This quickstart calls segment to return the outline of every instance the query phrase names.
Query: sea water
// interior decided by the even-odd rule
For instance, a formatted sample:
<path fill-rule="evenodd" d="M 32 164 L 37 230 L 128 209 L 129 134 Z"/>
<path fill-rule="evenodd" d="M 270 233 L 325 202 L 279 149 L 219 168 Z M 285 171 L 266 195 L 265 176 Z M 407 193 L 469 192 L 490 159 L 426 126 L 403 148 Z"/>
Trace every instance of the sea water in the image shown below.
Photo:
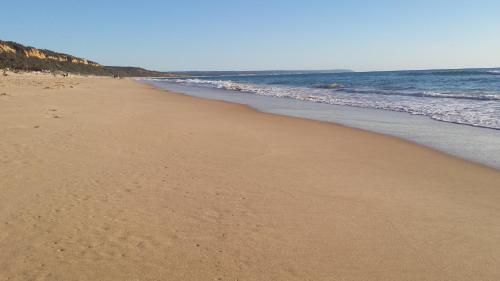
<path fill-rule="evenodd" d="M 414 71 L 318 73 L 312 72 L 286 72 L 201 73 L 185 78 L 151 78 L 144 81 L 158 87 L 204 98 L 216 99 L 248 105 L 261 111 L 336 123 L 399 137 L 440 150 L 459 157 L 500 169 L 500 69 L 462 69 L 460 70 L 436 70 Z"/>

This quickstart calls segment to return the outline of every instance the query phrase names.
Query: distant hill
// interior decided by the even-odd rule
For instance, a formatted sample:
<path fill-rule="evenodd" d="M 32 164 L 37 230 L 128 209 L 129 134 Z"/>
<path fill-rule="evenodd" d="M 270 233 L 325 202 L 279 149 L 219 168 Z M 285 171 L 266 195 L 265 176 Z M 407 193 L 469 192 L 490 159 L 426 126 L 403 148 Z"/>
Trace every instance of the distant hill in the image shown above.
<path fill-rule="evenodd" d="M 12 70 L 31 71 L 70 72 L 78 74 L 108 76 L 117 75 L 125 77 L 168 77 L 177 76 L 170 73 L 152 71 L 141 68 L 135 67 L 102 66 L 96 62 L 66 54 L 43 49 L 39 49 L 32 47 L 25 46 L 21 44 L 13 42 L 0 40 L 0 69 L 4 69 L 8 68 Z"/>

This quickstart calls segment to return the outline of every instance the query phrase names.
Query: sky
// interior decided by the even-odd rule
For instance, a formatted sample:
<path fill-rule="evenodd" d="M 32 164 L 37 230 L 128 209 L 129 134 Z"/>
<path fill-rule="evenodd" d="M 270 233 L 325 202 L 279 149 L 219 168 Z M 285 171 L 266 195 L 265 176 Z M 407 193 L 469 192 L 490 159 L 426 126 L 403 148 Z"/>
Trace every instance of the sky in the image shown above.
<path fill-rule="evenodd" d="M 204 1 L 185 0 L 167 1 L 92 0 L 78 1 L 6 1 L 1 2 L 0 21 L 0 40 L 15 41 L 22 44 L 66 53 L 96 61 L 105 65 L 137 66 L 165 71 L 203 70 L 351 69 L 357 71 L 483 67 L 500 67 L 500 0 L 494 0 L 432 0 L 407 1 L 383 0 L 360 0 L 342 1 L 330 0 Z"/>

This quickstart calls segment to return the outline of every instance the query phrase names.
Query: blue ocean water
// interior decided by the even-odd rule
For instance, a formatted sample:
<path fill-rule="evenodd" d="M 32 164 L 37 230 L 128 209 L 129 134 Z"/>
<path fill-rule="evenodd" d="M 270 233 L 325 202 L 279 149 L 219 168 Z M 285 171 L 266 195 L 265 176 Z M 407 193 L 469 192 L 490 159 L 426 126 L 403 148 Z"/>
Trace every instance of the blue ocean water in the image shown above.
<path fill-rule="evenodd" d="M 331 122 L 394 136 L 440 150 L 449 154 L 500 169 L 500 69 L 468 69 L 466 70 L 440 70 L 377 72 L 307 73 L 296 72 L 288 73 L 281 72 L 229 73 L 187 73 L 197 75 L 184 78 L 146 78 L 141 81 L 159 88 L 203 98 L 220 100 L 247 105 L 261 111 L 271 113 Z"/>
<path fill-rule="evenodd" d="M 223 89 L 235 92 L 243 92 L 266 96 L 272 96 L 321 103 L 388 110 L 426 116 L 435 120 L 496 129 L 500 129 L 500 69 L 463 69 L 461 70 L 433 70 L 411 71 L 373 72 L 311 73 L 302 73 L 298 72 L 286 73 L 280 72 L 276 73 L 270 72 L 247 74 L 238 73 L 227 75 L 200 76 L 181 79 L 169 79 L 169 82 L 185 85 Z"/>

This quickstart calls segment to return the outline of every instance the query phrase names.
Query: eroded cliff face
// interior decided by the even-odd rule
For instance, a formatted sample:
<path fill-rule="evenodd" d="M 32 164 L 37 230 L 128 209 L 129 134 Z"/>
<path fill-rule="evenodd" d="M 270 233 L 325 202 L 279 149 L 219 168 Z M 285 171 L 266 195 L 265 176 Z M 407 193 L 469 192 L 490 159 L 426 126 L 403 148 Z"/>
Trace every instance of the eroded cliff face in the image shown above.
<path fill-rule="evenodd" d="M 22 55 L 28 58 L 36 58 L 46 60 L 52 60 L 62 62 L 70 62 L 75 64 L 79 64 L 90 65 L 100 67 L 100 64 L 88 60 L 70 56 L 62 54 L 56 54 L 42 50 L 30 47 L 12 46 L 7 43 L 0 42 L 0 53 L 9 53 L 17 55 Z"/>
<path fill-rule="evenodd" d="M 11 53 L 16 53 L 16 50 L 11 47 L 10 46 L 6 44 L 0 43 L 0 52 Z"/>
<path fill-rule="evenodd" d="M 64 56 L 50 56 L 50 55 L 46 57 L 49 59 L 54 60 L 62 62 L 68 61 L 68 58 Z"/>
<path fill-rule="evenodd" d="M 89 65 L 99 66 L 99 64 L 92 62 L 89 61 L 85 59 L 78 59 L 74 58 L 70 61 L 73 63 L 77 63 L 87 65 L 91 64 Z"/>
<path fill-rule="evenodd" d="M 23 50 L 24 55 L 27 57 L 33 57 L 41 59 L 46 59 L 46 55 L 42 52 L 40 50 L 36 49 L 32 48 L 34 49 L 31 49 Z"/>

